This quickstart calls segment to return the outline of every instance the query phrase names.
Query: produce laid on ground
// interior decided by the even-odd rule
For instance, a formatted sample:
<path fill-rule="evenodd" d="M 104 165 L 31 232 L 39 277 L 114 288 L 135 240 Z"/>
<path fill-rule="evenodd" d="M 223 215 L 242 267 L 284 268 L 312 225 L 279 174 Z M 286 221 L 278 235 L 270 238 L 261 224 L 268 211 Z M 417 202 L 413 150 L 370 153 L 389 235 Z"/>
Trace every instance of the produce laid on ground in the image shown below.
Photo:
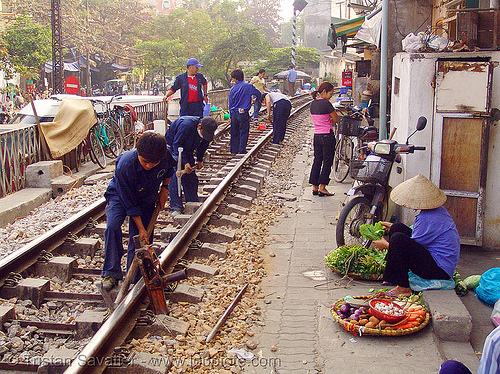
<path fill-rule="evenodd" d="M 343 275 L 347 275 L 354 278 L 360 278 L 372 280 L 377 280 L 381 279 L 386 265 L 385 257 L 387 252 L 386 250 L 369 249 L 356 245 L 351 246 L 342 246 L 330 252 L 325 258 L 327 265 L 334 271 Z"/>
<path fill-rule="evenodd" d="M 332 306 L 331 311 L 336 322 L 340 324 L 347 331 L 359 336 L 368 335 L 383 336 L 381 335 L 395 336 L 411 334 L 420 330 L 427 325 L 430 319 L 430 313 L 427 307 L 423 301 L 420 294 L 414 294 L 409 297 L 401 296 L 397 298 L 379 297 L 375 295 L 367 296 L 358 296 L 354 297 L 348 296 L 338 301 Z"/>

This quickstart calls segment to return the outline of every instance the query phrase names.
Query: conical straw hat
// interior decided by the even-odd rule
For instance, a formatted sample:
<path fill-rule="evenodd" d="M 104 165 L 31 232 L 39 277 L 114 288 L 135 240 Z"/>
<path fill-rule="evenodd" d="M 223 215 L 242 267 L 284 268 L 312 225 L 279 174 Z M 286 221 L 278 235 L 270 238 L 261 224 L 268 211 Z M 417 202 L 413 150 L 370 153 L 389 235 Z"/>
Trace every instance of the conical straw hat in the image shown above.
<path fill-rule="evenodd" d="M 419 173 L 418 175 L 400 184 L 393 189 L 391 193 L 390 198 L 397 204 L 407 208 L 420 210 L 424 209 L 434 209 L 440 207 L 445 203 L 447 198 L 443 191 L 428 179 Z"/>

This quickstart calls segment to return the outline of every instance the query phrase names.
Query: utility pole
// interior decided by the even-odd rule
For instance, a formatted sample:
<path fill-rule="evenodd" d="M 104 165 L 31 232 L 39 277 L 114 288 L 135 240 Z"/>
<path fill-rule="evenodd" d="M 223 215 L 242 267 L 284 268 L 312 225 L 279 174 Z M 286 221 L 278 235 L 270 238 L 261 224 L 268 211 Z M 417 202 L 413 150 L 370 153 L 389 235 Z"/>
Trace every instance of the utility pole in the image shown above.
<path fill-rule="evenodd" d="M 63 67 L 62 44 L 62 36 L 60 12 L 60 0 L 51 0 L 51 15 L 52 37 L 52 87 L 54 93 L 62 93 L 63 85 Z"/>
<path fill-rule="evenodd" d="M 296 21 L 297 11 L 300 13 L 305 7 L 308 3 L 304 0 L 295 0 L 293 4 L 294 8 L 293 15 L 292 36 L 292 51 L 291 64 L 295 70 L 296 62 Z"/>
<path fill-rule="evenodd" d="M 92 93 L 91 77 L 90 62 L 89 43 L 88 32 L 89 34 L 88 12 L 88 0 L 85 0 L 85 21 L 86 27 L 85 31 L 86 49 L 86 88 L 87 86 L 86 95 L 91 97 Z"/>

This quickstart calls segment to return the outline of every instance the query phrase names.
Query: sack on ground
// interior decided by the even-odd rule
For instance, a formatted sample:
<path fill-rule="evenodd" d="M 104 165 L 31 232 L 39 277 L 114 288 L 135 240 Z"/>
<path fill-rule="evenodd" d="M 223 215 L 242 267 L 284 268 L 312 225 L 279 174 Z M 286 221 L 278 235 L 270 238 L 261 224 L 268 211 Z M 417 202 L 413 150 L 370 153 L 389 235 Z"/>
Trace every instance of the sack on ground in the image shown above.
<path fill-rule="evenodd" d="M 410 271 L 408 272 L 410 287 L 414 292 L 419 292 L 427 290 L 449 290 L 454 288 L 455 284 L 452 279 L 448 280 L 432 279 L 424 279 Z"/>
<path fill-rule="evenodd" d="M 479 281 L 479 285 L 476 289 L 476 297 L 488 305 L 493 306 L 497 302 L 500 297 L 500 268 L 499 267 L 495 268 L 492 268 L 483 273 Z"/>

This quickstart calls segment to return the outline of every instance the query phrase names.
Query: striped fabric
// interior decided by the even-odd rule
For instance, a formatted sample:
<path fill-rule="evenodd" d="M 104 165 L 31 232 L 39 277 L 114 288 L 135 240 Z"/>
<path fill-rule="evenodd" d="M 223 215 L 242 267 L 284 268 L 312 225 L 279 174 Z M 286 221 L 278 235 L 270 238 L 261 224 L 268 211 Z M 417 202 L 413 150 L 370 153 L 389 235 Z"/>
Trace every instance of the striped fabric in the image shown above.
<path fill-rule="evenodd" d="M 500 373 L 500 326 L 498 326 L 487 336 L 484 347 L 477 374 L 496 374 Z"/>

